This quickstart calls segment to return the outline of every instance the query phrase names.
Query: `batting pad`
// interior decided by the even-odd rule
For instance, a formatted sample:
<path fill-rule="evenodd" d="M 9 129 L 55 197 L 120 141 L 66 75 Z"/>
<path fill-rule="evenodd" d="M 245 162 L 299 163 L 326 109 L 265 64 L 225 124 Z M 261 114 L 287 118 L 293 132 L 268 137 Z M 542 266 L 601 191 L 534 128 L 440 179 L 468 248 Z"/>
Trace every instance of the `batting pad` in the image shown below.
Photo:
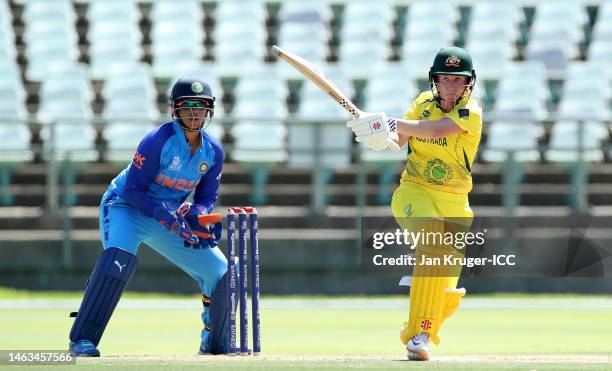
<path fill-rule="evenodd" d="M 442 316 L 442 323 L 451 316 L 457 310 L 460 305 L 462 297 L 465 296 L 466 292 L 465 288 L 456 289 L 450 288 L 445 289 L 445 295 L 444 306 Z"/>
<path fill-rule="evenodd" d="M 401 340 L 405 345 L 414 336 L 422 332 L 428 333 L 432 342 L 439 344 L 440 339 L 438 335 L 442 322 L 456 310 L 465 291 L 455 290 L 461 270 L 461 265 L 449 265 L 444 263 L 444 257 L 448 255 L 455 257 L 463 257 L 463 250 L 457 250 L 451 245 L 446 245 L 439 239 L 433 239 L 418 246 L 415 251 L 416 263 L 413 273 L 410 292 L 410 309 L 408 322 L 404 322 L 404 328 L 399 335 Z M 422 232 L 435 232 L 442 234 L 451 231 L 455 228 L 439 218 L 425 221 L 421 226 Z M 434 262 L 436 258 L 440 258 L 439 263 L 427 264 L 420 264 L 425 261 Z"/>
<path fill-rule="evenodd" d="M 126 251 L 112 247 L 105 250 L 100 257 L 88 282 L 82 302 L 70 333 L 70 338 L 72 342 L 85 339 L 89 340 L 97 346 L 127 283 L 132 277 L 138 264 L 137 257 Z"/>

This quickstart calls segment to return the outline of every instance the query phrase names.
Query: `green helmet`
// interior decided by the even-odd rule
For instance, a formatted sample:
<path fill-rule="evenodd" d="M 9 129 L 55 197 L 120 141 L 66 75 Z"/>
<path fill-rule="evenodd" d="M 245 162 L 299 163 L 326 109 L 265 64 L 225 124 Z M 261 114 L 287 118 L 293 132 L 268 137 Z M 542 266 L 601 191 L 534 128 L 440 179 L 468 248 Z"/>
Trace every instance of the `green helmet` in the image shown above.
<path fill-rule="evenodd" d="M 458 47 L 446 47 L 439 50 L 435 57 L 429 72 L 429 82 L 434 96 L 437 96 L 437 90 L 434 84 L 434 76 L 438 74 L 461 75 L 470 77 L 466 91 L 464 94 L 470 94 L 476 80 L 476 75 L 473 68 L 472 59 L 469 53 L 465 49 Z"/>

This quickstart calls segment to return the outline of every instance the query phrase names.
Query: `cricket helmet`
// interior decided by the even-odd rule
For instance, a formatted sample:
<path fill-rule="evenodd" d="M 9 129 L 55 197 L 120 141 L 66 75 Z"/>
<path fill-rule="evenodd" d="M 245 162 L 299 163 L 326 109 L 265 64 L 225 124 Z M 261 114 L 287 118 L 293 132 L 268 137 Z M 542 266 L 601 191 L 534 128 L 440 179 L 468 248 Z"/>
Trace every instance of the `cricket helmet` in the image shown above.
<path fill-rule="evenodd" d="M 214 115 L 214 108 L 215 98 L 209 85 L 204 81 L 194 78 L 179 78 L 174 84 L 170 92 L 168 103 L 175 113 L 178 109 L 188 108 L 195 109 L 206 109 L 204 124 L 207 124 Z M 191 128 L 186 126 L 176 113 L 175 118 L 182 127 L 191 131 L 196 131 L 200 129 Z"/>
<path fill-rule="evenodd" d="M 471 56 L 465 49 L 458 47 L 446 47 L 440 49 L 435 56 L 433 63 L 429 71 L 429 80 L 430 86 L 435 97 L 438 98 L 438 94 L 435 80 L 435 76 L 439 74 L 456 75 L 466 76 L 470 78 L 463 95 L 470 95 L 476 80 L 476 74 L 473 65 Z"/>

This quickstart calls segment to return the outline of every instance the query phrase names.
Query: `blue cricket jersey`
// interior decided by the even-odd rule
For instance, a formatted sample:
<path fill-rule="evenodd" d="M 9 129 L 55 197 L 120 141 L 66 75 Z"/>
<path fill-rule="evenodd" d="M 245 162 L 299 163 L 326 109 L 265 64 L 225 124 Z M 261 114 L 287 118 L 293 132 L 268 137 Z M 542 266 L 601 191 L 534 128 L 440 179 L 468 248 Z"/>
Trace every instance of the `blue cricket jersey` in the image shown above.
<path fill-rule="evenodd" d="M 164 124 L 147 134 L 142 140 L 131 163 L 113 179 L 108 189 L 121 197 L 128 205 L 157 220 L 169 220 L 173 217 L 170 213 L 183 203 L 192 191 L 194 191 L 194 204 L 200 205 L 207 213 L 211 212 L 217 199 L 224 156 L 223 148 L 218 141 L 201 129 L 201 146 L 192 156 L 190 147 L 184 132 L 176 120 Z"/>

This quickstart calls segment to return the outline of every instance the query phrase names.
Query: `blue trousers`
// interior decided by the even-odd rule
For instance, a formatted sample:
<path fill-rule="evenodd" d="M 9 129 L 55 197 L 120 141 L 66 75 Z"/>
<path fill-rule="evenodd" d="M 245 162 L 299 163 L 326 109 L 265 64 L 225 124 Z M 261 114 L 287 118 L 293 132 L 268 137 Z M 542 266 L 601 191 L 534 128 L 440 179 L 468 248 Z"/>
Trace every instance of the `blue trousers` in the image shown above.
<path fill-rule="evenodd" d="M 118 196 L 112 192 L 105 192 L 100 205 L 100 215 L 99 220 L 101 237 L 104 249 L 115 247 L 136 255 L 140 244 L 145 243 L 169 261 L 184 271 L 196 281 L 204 295 L 211 297 L 217 285 L 227 270 L 227 260 L 218 247 L 213 248 L 195 249 L 184 246 L 183 240 L 176 236 L 152 218 L 129 206 Z M 207 309 L 202 314 L 202 319 L 205 323 L 209 323 Z M 202 340 L 205 344 L 208 331 L 202 330 Z"/>

